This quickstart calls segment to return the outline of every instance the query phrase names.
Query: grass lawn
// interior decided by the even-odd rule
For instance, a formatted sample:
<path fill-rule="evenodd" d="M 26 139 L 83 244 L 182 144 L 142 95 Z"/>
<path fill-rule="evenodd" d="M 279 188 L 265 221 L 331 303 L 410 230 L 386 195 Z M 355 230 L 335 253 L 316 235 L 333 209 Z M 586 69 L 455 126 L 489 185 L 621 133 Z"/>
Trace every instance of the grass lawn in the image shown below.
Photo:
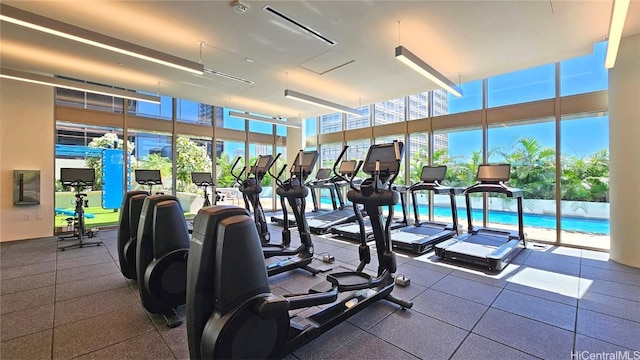
<path fill-rule="evenodd" d="M 93 228 L 107 226 L 112 226 L 118 223 L 120 214 L 119 210 L 105 209 L 101 207 L 89 207 L 85 209 L 85 228 Z M 61 227 L 67 225 L 66 218 L 71 217 L 70 215 L 57 214 L 55 217 L 54 227 Z M 186 218 L 191 218 L 196 215 L 186 211 L 184 214 Z M 93 218 L 86 217 L 86 214 L 94 214 Z M 74 208 L 68 208 L 64 210 L 74 211 Z"/>

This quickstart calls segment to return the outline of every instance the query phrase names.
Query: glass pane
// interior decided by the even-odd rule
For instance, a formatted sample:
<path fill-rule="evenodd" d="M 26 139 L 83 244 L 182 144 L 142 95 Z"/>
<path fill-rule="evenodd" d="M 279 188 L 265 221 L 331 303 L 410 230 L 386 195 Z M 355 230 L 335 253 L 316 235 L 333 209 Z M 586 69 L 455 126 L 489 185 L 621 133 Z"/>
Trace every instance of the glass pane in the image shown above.
<path fill-rule="evenodd" d="M 347 114 L 346 123 L 347 129 L 354 129 L 366 127 L 370 126 L 370 106 L 365 106 L 357 109 L 362 115 L 358 116 L 350 114 Z"/>
<path fill-rule="evenodd" d="M 571 116 L 563 116 L 561 122 L 561 161 L 562 171 L 561 242 L 570 244 L 603 249 L 609 249 L 610 234 L 609 201 L 609 119 L 608 115 L 594 114 L 582 114 Z"/>
<path fill-rule="evenodd" d="M 320 126 L 320 133 L 322 134 L 342 131 L 342 113 L 334 113 L 332 114 L 322 115 L 319 122 Z"/>
<path fill-rule="evenodd" d="M 322 168 L 333 168 L 335 161 L 338 157 L 344 146 L 340 143 L 330 143 L 328 144 L 320 144 L 320 162 Z M 331 202 L 329 190 L 319 191 L 319 198 L 320 204 L 318 205 L 322 208 L 331 209 Z M 343 199 L 347 199 L 343 195 Z"/>
<path fill-rule="evenodd" d="M 304 119 L 305 123 L 305 136 L 314 136 L 318 134 L 317 129 L 318 122 L 316 117 L 311 117 L 313 118 L 308 118 Z"/>
<path fill-rule="evenodd" d="M 76 189 L 63 187 L 60 180 L 60 168 L 92 168 L 95 172 L 95 182 L 92 188 L 80 188 L 81 192 L 87 194 L 88 206 L 84 208 L 86 229 L 118 224 L 120 214 L 116 211 L 120 208 L 125 190 L 123 177 L 125 156 L 122 151 L 124 144 L 121 128 L 114 128 L 87 126 L 58 122 L 56 126 L 57 139 L 55 149 L 55 196 L 54 200 L 55 212 L 54 226 L 56 233 L 74 232 L 75 194 Z M 129 143 L 128 150 L 133 151 L 133 144 Z"/>
<path fill-rule="evenodd" d="M 376 103 L 374 108 L 375 110 L 375 125 L 379 125 L 384 124 L 404 121 L 404 96 L 399 98 L 382 102 Z"/>
<path fill-rule="evenodd" d="M 265 134 L 273 134 L 273 124 L 263 122 L 254 120 L 249 120 L 249 131 L 252 132 L 260 133 Z"/>
<path fill-rule="evenodd" d="M 55 97 L 56 104 L 60 105 L 76 107 L 87 109 L 102 111 L 117 113 L 123 113 L 124 99 L 120 98 L 97 94 L 61 88 L 56 88 Z M 138 101 L 133 100 L 129 100 L 130 106 L 134 106 Z"/>
<path fill-rule="evenodd" d="M 368 152 L 371 143 L 369 139 L 363 139 L 361 140 L 357 140 L 346 142 L 349 147 L 345 158 L 349 160 L 364 161 Z M 356 176 L 364 180 L 367 176 L 361 169 Z"/>
<path fill-rule="evenodd" d="M 279 136 L 287 136 L 287 128 L 286 126 L 278 125 L 276 127 L 276 135 Z"/>
<path fill-rule="evenodd" d="M 536 67 L 492 77 L 488 78 L 488 107 L 494 107 L 514 104 L 539 100 L 553 98 L 555 95 L 555 65 L 553 63 Z"/>
<path fill-rule="evenodd" d="M 162 182 L 162 186 L 154 186 L 151 192 L 164 192 L 170 194 L 172 193 L 172 171 L 173 167 L 172 156 L 172 138 L 169 134 L 145 132 L 136 130 L 129 130 L 129 141 L 135 145 L 135 149 L 133 153 L 135 160 L 132 165 L 132 169 L 160 170 Z M 135 182 L 135 175 L 130 178 L 130 187 L 133 189 L 140 189 L 147 190 L 149 189 Z"/>
<path fill-rule="evenodd" d="M 424 92 L 419 94 L 408 96 L 408 120 L 422 119 L 428 117 L 429 92 Z"/>
<path fill-rule="evenodd" d="M 433 165 L 447 165 L 445 184 L 465 188 L 475 183 L 478 165 L 482 163 L 482 130 L 477 128 L 440 131 L 434 132 Z M 448 195 L 434 195 L 434 216 L 437 221 L 452 222 L 452 217 L 450 200 Z M 482 226 L 484 218 L 482 196 L 475 193 L 472 197 L 472 218 L 474 226 Z M 461 227 L 467 228 L 467 210 L 464 196 L 456 196 L 456 205 Z"/>
<path fill-rule="evenodd" d="M 227 129 L 231 129 L 245 131 L 245 119 L 236 117 L 230 115 L 229 112 L 232 111 L 243 112 L 238 110 L 233 109 L 223 108 L 223 127 Z"/>
<path fill-rule="evenodd" d="M 131 103 L 128 109 L 128 113 L 143 117 L 148 117 L 157 119 L 168 120 L 172 120 L 173 114 L 173 98 L 166 96 L 161 96 L 161 104 L 155 104 L 147 102 L 139 101 Z M 151 93 L 150 93 L 145 93 L 150 95 L 156 95 Z M 145 92 L 138 92 L 144 94 Z"/>
<path fill-rule="evenodd" d="M 212 141 L 204 139 L 192 138 L 185 136 L 178 136 L 176 140 L 176 148 L 177 154 L 176 169 L 177 189 L 176 194 L 185 212 L 185 216 L 193 218 L 204 203 L 204 190 L 208 192 L 211 205 L 215 202 L 215 195 L 212 196 L 212 187 L 199 187 L 192 183 L 191 172 L 204 172 L 211 173 L 212 169 Z M 217 181 L 213 179 L 214 184 Z"/>
<path fill-rule="evenodd" d="M 556 175 L 555 122 L 553 118 L 547 118 L 521 122 L 491 125 L 488 132 L 489 163 L 509 163 L 511 167 L 511 175 L 508 186 L 523 189 L 523 197 L 524 225 L 528 238 L 552 242 L 556 242 Z M 489 226 L 496 228 L 506 228 L 514 231 L 518 231 L 517 214 L 517 202 L 513 199 L 494 194 L 489 194 Z"/>
<path fill-rule="evenodd" d="M 451 114 L 482 109 L 482 80 L 478 80 L 461 84 L 461 87 L 463 91 L 463 97 L 458 97 L 448 92 L 446 92 L 447 99 L 445 104 L 442 100 L 438 100 L 441 96 L 436 97 L 434 93 L 434 117 L 437 112 L 442 111 L 442 107 L 438 108 L 435 103 L 438 101 L 443 105 L 447 106 L 445 114 Z"/>
<path fill-rule="evenodd" d="M 261 203 L 265 211 L 269 211 L 273 209 L 273 185 L 274 181 L 270 175 L 266 174 L 261 183 L 262 185 L 262 191 L 260 194 Z M 266 155 L 273 154 L 273 146 L 269 144 L 249 144 L 249 163 L 247 164 L 253 165 L 255 164 L 259 155 Z M 279 159 L 276 167 L 278 171 L 282 167 L 286 160 L 284 159 Z M 272 171 L 276 171 L 275 167 Z"/>
<path fill-rule="evenodd" d="M 217 177 L 217 190 L 221 192 L 225 197 L 224 203 L 236 205 L 244 207 L 242 196 L 237 189 L 238 185 L 235 179 L 231 174 L 232 166 L 239 156 L 240 160 L 233 172 L 239 174 L 245 163 L 245 143 L 226 140 L 217 140 L 217 157 L 216 161 Z"/>
<path fill-rule="evenodd" d="M 213 122 L 213 107 L 209 105 L 182 99 L 177 99 L 177 120 L 182 122 L 186 122 L 204 125 L 211 125 Z"/>
<path fill-rule="evenodd" d="M 409 156 L 410 172 L 409 176 L 410 184 L 414 184 L 420 182 L 420 176 L 422 172 L 422 168 L 429 163 L 428 159 L 429 153 L 428 141 L 429 137 L 427 133 L 413 133 L 409 135 L 409 139 L 408 152 L 404 153 Z M 407 193 L 407 211 L 413 216 L 414 207 L 417 206 L 421 222 L 422 221 L 427 220 L 429 212 L 428 206 L 429 204 L 429 191 L 418 191 L 416 194 L 416 205 L 413 204 L 411 195 Z"/>
<path fill-rule="evenodd" d="M 608 71 L 603 66 L 606 54 L 607 42 L 596 43 L 592 54 L 567 60 L 560 62 L 560 95 L 564 96 L 577 94 L 608 89 Z"/>

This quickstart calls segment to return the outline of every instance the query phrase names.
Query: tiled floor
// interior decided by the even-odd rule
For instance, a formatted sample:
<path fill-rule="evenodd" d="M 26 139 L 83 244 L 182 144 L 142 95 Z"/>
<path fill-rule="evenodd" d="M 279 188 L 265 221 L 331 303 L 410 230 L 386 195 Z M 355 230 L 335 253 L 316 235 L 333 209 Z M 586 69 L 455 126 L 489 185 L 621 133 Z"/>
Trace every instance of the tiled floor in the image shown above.
<path fill-rule="evenodd" d="M 519 254 L 514 262 L 498 275 L 489 275 L 478 269 L 440 262 L 431 253 L 418 257 L 398 255 L 398 271 L 412 279 L 409 287 L 396 287 L 394 295 L 414 301 L 413 308 L 405 311 L 386 301 L 376 303 L 292 354 L 288 358 L 381 359 L 533 359 L 586 359 L 589 354 L 627 351 L 629 358 L 640 358 L 640 269 L 623 266 L 608 260 L 607 254 L 567 248 L 531 248 Z M 169 330 L 159 316 L 149 314 L 141 307 L 135 282 L 124 279 L 117 268 L 116 231 L 102 231 L 98 234 L 105 246 L 58 251 L 56 238 L 0 243 L 0 359 L 95 359 L 160 359 L 189 358 L 185 325 Z M 326 237 L 315 237 L 316 254 L 329 252 L 344 266 L 353 268 L 359 261 L 355 244 Z M 271 277 L 272 291 L 277 294 L 305 291 L 321 279 L 301 270 Z M 274 238 L 278 238 L 278 227 L 272 227 Z"/>

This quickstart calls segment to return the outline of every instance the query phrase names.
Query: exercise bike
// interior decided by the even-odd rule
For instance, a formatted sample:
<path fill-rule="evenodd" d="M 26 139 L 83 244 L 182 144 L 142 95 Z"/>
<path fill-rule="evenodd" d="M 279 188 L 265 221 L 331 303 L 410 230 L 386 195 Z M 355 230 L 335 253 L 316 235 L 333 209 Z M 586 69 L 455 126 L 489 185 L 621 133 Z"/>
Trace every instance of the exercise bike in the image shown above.
<path fill-rule="evenodd" d="M 76 243 L 58 247 L 62 252 L 69 248 L 81 248 L 88 245 L 93 245 L 100 246 L 103 241 L 84 241 L 84 237 L 92 238 L 96 235 L 94 230 L 86 230 L 85 222 L 84 209 L 88 204 L 87 194 L 80 192 L 85 188 L 89 188 L 93 186 L 95 181 L 95 170 L 91 168 L 61 168 L 60 173 L 60 180 L 63 186 L 69 186 L 75 188 L 75 204 L 74 217 L 66 219 L 68 223 L 72 223 L 74 231 L 73 235 L 66 237 L 60 237 L 59 240 L 78 239 Z"/>
<path fill-rule="evenodd" d="M 204 195 L 204 200 L 203 207 L 211 206 L 212 204 L 210 200 L 208 191 L 208 187 L 215 185 L 212 179 L 211 173 L 207 172 L 192 172 L 191 175 L 192 182 L 197 186 L 202 188 Z M 219 201 L 223 200 L 222 195 L 219 191 L 215 191 L 215 195 L 213 205 L 217 204 Z"/>
<path fill-rule="evenodd" d="M 399 193 L 390 188 L 399 170 L 403 147 L 402 142 L 370 146 L 363 170 L 372 177 L 364 181 L 358 190 L 350 181 L 351 188 L 347 197 L 356 204 L 363 204 L 370 216 L 376 243 L 379 266 L 376 278 L 363 271 L 333 273 L 326 276 L 327 282 L 312 288 L 308 293 L 278 296 L 271 293 L 262 257 L 260 239 L 249 213 L 245 209 L 229 206 L 219 206 L 202 209 L 195 219 L 198 230 L 192 238 L 187 268 L 187 333 L 191 359 L 278 358 L 285 356 L 379 300 L 383 299 L 396 303 L 404 309 L 412 307 L 412 303 L 395 297 L 391 293 L 395 284 L 392 273 L 396 270 L 395 255 L 392 251 L 389 235 L 389 224 L 393 214 L 393 206 L 400 201 Z M 381 206 L 388 206 L 389 216 L 384 226 Z M 291 317 L 290 310 L 310 308 Z M 323 307 L 307 317 L 314 306 Z M 366 241 L 362 236 L 361 246 L 366 247 Z M 361 264 L 368 262 L 366 257 L 361 259 Z"/>
<path fill-rule="evenodd" d="M 261 183 L 264 177 L 269 171 L 271 167 L 277 160 L 282 155 L 278 153 L 275 158 L 271 155 L 260 155 L 253 166 L 243 168 L 239 174 L 234 174 L 234 170 L 242 158 L 238 157 L 233 164 L 230 173 L 236 180 L 239 185 L 239 189 L 242 193 L 245 204 L 245 208 L 249 211 L 252 206 L 255 224 L 258 231 L 260 238 L 262 244 L 269 244 L 271 238 L 263 209 L 260 200 L 260 194 L 262 191 Z M 244 173 L 246 173 L 245 180 L 241 179 Z"/>

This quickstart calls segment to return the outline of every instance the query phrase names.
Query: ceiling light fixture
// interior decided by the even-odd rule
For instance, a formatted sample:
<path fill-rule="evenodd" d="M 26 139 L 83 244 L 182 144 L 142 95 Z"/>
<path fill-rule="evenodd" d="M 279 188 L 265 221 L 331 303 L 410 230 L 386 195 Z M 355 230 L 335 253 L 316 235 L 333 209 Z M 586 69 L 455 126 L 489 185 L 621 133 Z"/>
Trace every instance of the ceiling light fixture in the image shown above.
<path fill-rule="evenodd" d="M 224 73 L 210 69 L 206 68 L 204 68 L 204 72 L 210 74 L 216 75 L 225 78 L 232 80 L 249 84 L 254 84 L 254 82 L 253 81 L 242 78 Z"/>
<path fill-rule="evenodd" d="M 332 46 L 337 44 L 337 42 L 326 37 L 317 31 L 307 26 L 287 15 L 275 9 L 269 5 L 264 5 L 263 10 L 268 12 L 292 24 L 308 33 L 312 35 L 318 39 Z"/>
<path fill-rule="evenodd" d="M 151 49 L 108 36 L 42 16 L 3 4 L 0 4 L 0 20 L 47 33 L 126 55 L 197 74 L 202 75 L 204 67 L 202 64 Z"/>
<path fill-rule="evenodd" d="M 615 0 L 614 3 L 609 32 L 605 62 L 605 68 L 609 69 L 614 67 L 620 43 L 627 13 L 630 4 L 630 0 Z"/>
<path fill-rule="evenodd" d="M 267 117 L 249 114 L 250 113 L 244 113 L 233 111 L 229 111 L 229 115 L 234 117 L 248 119 L 272 124 L 295 128 L 301 128 L 301 124 L 296 122 L 288 121 L 277 118 Z"/>
<path fill-rule="evenodd" d="M 285 89 L 284 95 L 288 98 L 294 99 L 300 101 L 334 110 L 351 114 L 357 116 L 361 116 L 361 113 L 356 109 L 348 107 L 325 100 L 291 90 L 289 89 Z"/>
<path fill-rule="evenodd" d="M 158 104 L 160 103 L 160 97 L 142 94 L 131 91 L 123 90 L 92 84 L 85 83 L 61 78 L 57 78 L 19 71 L 2 68 L 0 70 L 0 78 L 3 78 L 32 83 L 80 91 L 135 100 L 148 102 Z"/>
<path fill-rule="evenodd" d="M 447 78 L 403 46 L 399 46 L 395 48 L 395 57 L 419 73 L 446 90 L 458 97 L 463 96 L 463 90 Z"/>

